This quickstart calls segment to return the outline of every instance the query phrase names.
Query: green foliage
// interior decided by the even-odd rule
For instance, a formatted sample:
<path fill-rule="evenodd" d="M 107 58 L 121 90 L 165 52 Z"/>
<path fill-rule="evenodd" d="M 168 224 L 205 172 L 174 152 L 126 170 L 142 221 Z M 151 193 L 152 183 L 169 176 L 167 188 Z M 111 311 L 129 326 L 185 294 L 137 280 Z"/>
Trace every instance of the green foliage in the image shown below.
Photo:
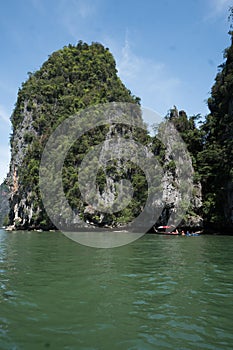
<path fill-rule="evenodd" d="M 114 101 L 129 102 L 139 102 L 138 98 L 132 96 L 129 90 L 127 90 L 118 77 L 114 59 L 110 52 L 98 43 L 94 43 L 90 46 L 80 41 L 77 46 L 70 45 L 52 54 L 46 62 L 42 66 L 40 70 L 29 74 L 29 78 L 22 86 L 18 93 L 18 100 L 13 114 L 11 119 L 13 128 L 17 128 L 23 121 L 25 109 L 33 114 L 34 125 L 37 130 L 41 134 L 72 114 L 88 106 L 95 104 Z"/>
<path fill-rule="evenodd" d="M 12 150 L 16 154 L 22 151 L 14 141 L 15 136 L 20 129 L 24 131 L 23 137 L 24 147 L 23 162 L 18 170 L 19 182 L 18 197 L 27 195 L 27 199 L 33 202 L 34 213 L 32 218 L 31 225 L 47 228 L 53 227 L 43 208 L 39 187 L 39 166 L 43 149 L 50 135 L 62 121 L 87 107 L 107 102 L 129 102 L 139 104 L 141 99 L 132 95 L 130 91 L 125 87 L 117 75 L 116 65 L 113 57 L 110 52 L 99 43 L 93 43 L 89 45 L 80 41 L 76 46 L 70 45 L 52 54 L 39 70 L 33 73 L 29 73 L 28 79 L 19 90 L 17 102 L 11 119 L 13 130 L 11 141 Z M 224 226 L 225 220 L 227 196 L 228 187 L 233 181 L 233 49 L 233 44 L 225 50 L 225 62 L 220 66 L 208 102 L 210 113 L 199 128 L 197 124 L 201 118 L 200 114 L 188 117 L 184 111 L 178 111 L 175 106 L 166 117 L 172 121 L 186 144 L 191 155 L 194 168 L 196 182 L 201 180 L 204 198 L 203 207 L 203 213 L 206 224 Z M 134 191 L 133 199 L 124 209 L 116 213 L 109 213 L 103 214 L 97 211 L 91 213 L 86 211 L 87 203 L 83 203 L 79 187 L 79 177 L 78 168 L 88 152 L 105 140 L 109 130 L 108 126 L 101 126 L 84 134 L 70 149 L 65 160 L 62 175 L 65 195 L 71 207 L 78 212 L 81 217 L 99 225 L 117 225 L 129 222 L 139 214 L 147 200 L 148 190 L 145 175 L 139 167 L 130 161 L 122 163 L 117 159 L 110 160 L 105 169 L 97 167 L 98 159 L 88 166 L 98 169 L 96 179 L 96 186 L 102 196 L 107 186 L 107 178 L 113 179 L 117 196 L 117 183 L 123 179 L 129 180 L 132 184 Z M 148 146 L 157 159 L 159 163 L 164 164 L 166 152 L 165 147 L 157 137 L 150 137 L 148 133 L 139 128 L 135 128 L 120 124 L 115 126 L 115 130 L 127 140 L 131 138 L 143 145 Z M 175 162 L 171 159 L 166 165 L 166 170 L 175 175 Z M 29 129 L 24 125 L 26 117 L 32 121 Z M 231 7 L 230 18 L 232 19 L 233 7 Z M 191 208 L 188 214 L 193 214 Z M 16 224 L 20 226 L 20 221 Z M 231 30 L 231 39 L 233 35 Z"/>
<path fill-rule="evenodd" d="M 225 50 L 225 57 L 226 61 L 219 67 L 220 71 L 217 75 L 211 91 L 211 96 L 208 101 L 210 113 L 207 117 L 205 122 L 201 128 L 205 135 L 203 149 L 198 155 L 199 171 L 201 175 L 204 200 L 203 207 L 205 218 L 207 225 L 214 225 L 220 228 L 230 226 L 230 205 L 228 201 L 228 192 L 233 180 L 232 172 L 233 166 L 233 77 L 233 43 L 229 48 Z M 233 9 L 231 7 L 231 17 Z"/>
<path fill-rule="evenodd" d="M 175 106 L 174 108 L 170 110 L 170 114 L 166 117 L 171 121 L 172 121 L 186 145 L 189 152 L 192 158 L 192 163 L 197 174 L 199 170 L 198 160 L 197 160 L 199 152 L 201 152 L 203 148 L 203 143 L 204 131 L 197 127 L 197 123 L 201 118 L 200 114 L 192 116 L 188 118 L 184 110 L 178 111 Z"/>
<path fill-rule="evenodd" d="M 24 147 L 23 162 L 18 170 L 19 182 L 18 196 L 23 198 L 26 196 L 28 200 L 33 202 L 34 211 L 31 224 L 35 226 L 51 227 L 51 224 L 43 208 L 39 187 L 39 165 L 44 146 L 50 135 L 63 120 L 87 107 L 101 103 L 110 102 L 127 102 L 139 104 L 141 99 L 132 95 L 130 91 L 125 87 L 117 75 L 116 65 L 112 54 L 99 43 L 93 43 L 89 45 L 80 41 L 76 46 L 70 45 L 52 54 L 39 70 L 33 73 L 29 73 L 28 79 L 19 90 L 17 101 L 11 120 L 13 128 L 13 133 L 11 139 L 11 145 L 14 153 L 22 152 L 14 141 L 14 137 L 20 129 L 24 131 L 23 135 Z M 81 211 L 84 216 L 84 209 L 78 184 L 78 174 L 77 170 L 85 155 L 96 145 L 104 141 L 108 128 L 104 126 L 88 132 L 75 143 L 68 154 L 63 169 L 63 181 L 65 194 L 71 206 Z M 99 171 L 97 178 L 100 192 L 104 190 L 106 179 L 106 173 Z M 27 131 L 23 130 L 26 117 L 33 121 Z M 141 131 L 141 138 L 147 139 Z M 96 213 L 96 218 L 100 216 Z"/>

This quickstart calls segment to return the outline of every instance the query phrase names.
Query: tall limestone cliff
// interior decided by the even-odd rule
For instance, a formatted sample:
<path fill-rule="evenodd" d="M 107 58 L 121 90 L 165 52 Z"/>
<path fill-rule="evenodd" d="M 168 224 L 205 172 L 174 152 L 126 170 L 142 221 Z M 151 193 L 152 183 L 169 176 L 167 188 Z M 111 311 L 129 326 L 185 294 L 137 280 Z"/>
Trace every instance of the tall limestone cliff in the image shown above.
<path fill-rule="evenodd" d="M 11 140 L 11 158 L 8 182 L 11 190 L 10 203 L 10 224 L 17 228 L 49 228 L 53 227 L 44 210 L 39 188 L 39 166 L 43 149 L 50 134 L 63 120 L 88 106 L 107 102 L 116 101 L 138 103 L 139 99 L 132 96 L 129 90 L 123 85 L 118 76 L 114 60 L 110 52 L 99 43 L 87 44 L 80 41 L 76 46 L 70 45 L 52 54 L 39 70 L 34 73 L 29 73 L 29 79 L 22 86 L 18 93 L 17 103 L 11 118 L 13 129 Z M 92 137 L 88 147 L 102 138 L 105 131 L 101 129 Z M 82 148 L 80 154 L 85 153 Z"/>
<path fill-rule="evenodd" d="M 99 43 L 88 44 L 80 42 L 75 46 L 71 45 L 53 53 L 37 72 L 29 74 L 28 80 L 24 83 L 19 91 L 15 109 L 11 118 L 13 129 L 11 140 L 11 158 L 8 182 L 10 189 L 10 211 L 9 218 L 11 227 L 17 229 L 51 229 L 55 226 L 50 220 L 44 208 L 39 185 L 39 169 L 43 150 L 50 135 L 64 120 L 72 115 L 76 115 L 87 107 L 110 102 L 126 102 L 138 106 L 140 100 L 136 97 L 123 85 L 118 76 L 114 60 L 110 52 Z M 117 196 L 116 183 L 121 178 L 128 180 L 132 183 L 134 194 L 128 206 L 123 209 L 113 213 L 102 213 L 83 202 L 78 183 L 78 176 L 77 169 L 88 152 L 96 145 L 105 140 L 115 133 L 116 137 L 121 136 L 128 140 L 137 141 L 154 154 L 165 168 L 162 180 L 162 195 L 160 201 L 164 208 L 159 222 L 165 224 L 179 199 L 179 183 L 169 149 L 164 150 L 158 142 L 146 132 L 136 127 L 128 127 L 124 125 L 116 125 L 112 128 L 101 126 L 87 132 L 71 147 L 64 162 L 63 177 L 63 186 L 66 197 L 72 209 L 77 212 L 79 217 L 89 225 L 116 227 L 122 226 L 139 215 L 147 199 L 148 191 L 145 175 L 138 165 L 133 164 L 129 161 L 125 165 L 119 160 L 109 162 L 105 169 L 99 169 L 96 178 L 96 187 L 102 200 L 107 203 Z M 183 225 L 200 226 L 202 219 L 200 215 L 201 199 L 201 188 L 198 181 L 195 186 L 189 211 L 183 221 Z M 186 135 L 195 135 L 196 129 L 192 119 L 188 120 L 187 116 L 179 113 L 174 119 L 178 131 Z M 190 143 L 190 152 L 195 155 L 195 147 Z"/>
<path fill-rule="evenodd" d="M 205 134 L 204 150 L 199 154 L 200 164 L 200 172 L 202 177 L 204 204 L 203 208 L 204 212 L 206 225 L 213 229 L 218 229 L 225 232 L 232 232 L 233 228 L 233 32 L 230 32 L 231 38 L 231 46 L 225 50 L 225 62 L 219 66 L 219 72 L 216 77 L 215 82 L 212 88 L 211 95 L 208 101 L 210 112 L 203 126 Z"/>

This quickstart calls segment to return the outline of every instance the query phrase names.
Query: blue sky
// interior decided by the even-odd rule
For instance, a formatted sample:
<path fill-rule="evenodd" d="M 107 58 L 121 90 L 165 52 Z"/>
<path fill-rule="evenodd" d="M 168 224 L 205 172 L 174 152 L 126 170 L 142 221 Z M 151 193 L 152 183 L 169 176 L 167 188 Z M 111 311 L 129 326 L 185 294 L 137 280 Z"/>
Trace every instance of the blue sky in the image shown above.
<path fill-rule="evenodd" d="M 217 72 L 217 66 L 223 62 L 223 50 L 230 45 L 228 16 L 228 9 L 233 0 L 146 0 L 142 1 L 132 0 L 10 0 L 1 3 L 0 20 L 1 43 L 0 70 L 0 183 L 6 176 L 9 160 L 9 136 L 11 132 L 11 127 L 9 119 L 15 104 L 18 90 L 23 82 L 27 79 L 27 72 L 38 70 L 51 53 L 69 44 L 76 44 L 80 39 L 89 43 L 93 41 L 100 42 L 110 49 L 116 59 L 119 76 L 134 95 L 141 97 L 143 106 L 150 108 L 163 115 L 174 105 L 191 115 L 200 113 L 204 116 L 209 112 L 206 103 Z M 149 124 L 153 124 L 153 120 L 148 120 Z"/>

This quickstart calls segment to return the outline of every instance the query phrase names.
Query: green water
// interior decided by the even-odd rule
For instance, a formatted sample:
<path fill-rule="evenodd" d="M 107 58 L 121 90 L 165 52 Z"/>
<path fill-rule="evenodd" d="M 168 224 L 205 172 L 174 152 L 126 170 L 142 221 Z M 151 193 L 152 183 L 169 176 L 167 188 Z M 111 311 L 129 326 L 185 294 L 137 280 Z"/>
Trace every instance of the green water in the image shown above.
<path fill-rule="evenodd" d="M 232 333 L 233 309 L 232 285 L 233 279 L 233 237 L 222 236 L 178 237 L 147 235 L 129 245 L 112 249 L 99 249 L 86 247 L 76 243 L 59 233 L 9 232 L 0 231 L 0 349 L 21 349 L 25 350 L 44 349 L 128 350 L 171 349 L 233 349 L 233 337 Z"/>

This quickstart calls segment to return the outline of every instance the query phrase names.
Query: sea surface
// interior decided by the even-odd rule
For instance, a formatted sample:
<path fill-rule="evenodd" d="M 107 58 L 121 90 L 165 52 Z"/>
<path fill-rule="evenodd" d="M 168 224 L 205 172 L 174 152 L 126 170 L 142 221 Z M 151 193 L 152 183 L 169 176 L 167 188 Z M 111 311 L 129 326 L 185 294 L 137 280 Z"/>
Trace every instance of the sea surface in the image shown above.
<path fill-rule="evenodd" d="M 130 244 L 118 248 L 104 249 L 92 248 L 78 244 L 60 233 L 54 232 L 6 232 L 0 229 L 0 349 L 21 350 L 53 349 L 110 350 L 162 350 L 175 349 L 179 350 L 204 349 L 216 350 L 233 349 L 233 237 L 225 236 L 205 236 L 193 237 L 146 235 Z"/>

